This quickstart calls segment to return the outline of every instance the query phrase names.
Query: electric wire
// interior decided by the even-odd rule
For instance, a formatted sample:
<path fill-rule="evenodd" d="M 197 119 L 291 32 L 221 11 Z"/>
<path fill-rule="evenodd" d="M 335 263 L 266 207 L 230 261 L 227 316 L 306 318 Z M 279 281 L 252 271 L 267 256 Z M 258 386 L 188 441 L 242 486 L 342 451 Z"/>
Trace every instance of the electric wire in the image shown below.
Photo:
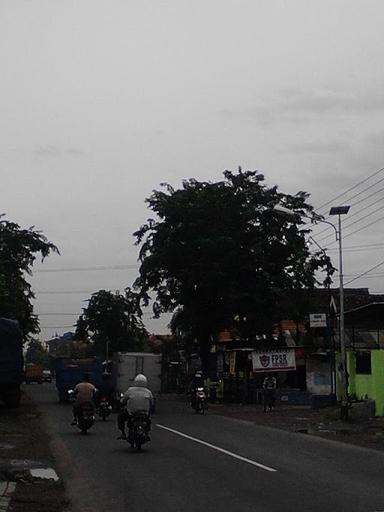
<path fill-rule="evenodd" d="M 62 268 L 44 269 L 40 269 L 34 270 L 34 273 L 44 273 L 67 272 L 93 271 L 117 270 L 136 269 L 140 266 L 137 264 L 133 264 L 129 265 L 111 265 L 105 266 L 83 267 Z"/>
<path fill-rule="evenodd" d="M 383 209 L 384 209 L 384 206 L 380 206 L 382 207 L 378 208 L 372 212 L 351 223 L 343 225 L 343 232 L 347 229 L 356 224 L 366 219 L 367 218 Z M 326 236 L 319 239 L 319 242 L 323 241 L 330 237 L 330 235 L 326 235 Z M 345 238 L 351 234 L 351 233 L 346 234 L 348 235 L 343 235 L 343 238 Z M 384 218 L 384 217 L 379 218 L 381 219 L 377 219 L 377 221 Z M 367 227 L 371 225 L 372 224 L 368 224 Z M 373 223 L 376 222 L 375 220 Z M 356 230 L 354 233 L 357 232 Z"/>
<path fill-rule="evenodd" d="M 68 313 L 55 312 L 51 313 L 36 313 L 37 316 L 79 316 L 83 313 L 79 312 L 75 313 Z M 144 312 L 143 311 L 142 316 L 148 316 L 154 314 L 150 312 Z"/>
<path fill-rule="evenodd" d="M 369 227 L 384 219 L 384 216 L 368 224 L 350 233 L 348 233 L 345 235 L 343 235 L 343 240 Z M 337 242 L 332 242 L 330 245 L 331 245 Z"/>
<path fill-rule="evenodd" d="M 364 276 L 365 276 L 377 268 L 383 265 L 384 265 L 384 260 L 383 260 L 371 268 L 357 276 L 350 280 L 345 283 L 345 285 L 347 285 L 359 279 Z"/>
<path fill-rule="evenodd" d="M 367 250 L 384 248 L 384 243 L 379 243 L 375 244 L 366 244 L 358 245 L 343 247 L 343 252 L 347 251 L 348 252 L 352 252 L 356 251 L 359 252 L 363 250 Z M 336 251 L 339 249 L 335 248 L 327 249 L 327 250 L 332 251 Z"/>
<path fill-rule="evenodd" d="M 66 325 L 62 326 L 40 326 L 40 329 L 64 329 L 76 327 L 76 325 Z"/>
<path fill-rule="evenodd" d="M 91 294 L 96 293 L 95 290 L 47 290 L 44 290 L 40 291 L 35 291 L 35 293 L 40 295 L 43 294 L 53 294 L 51 295 L 58 294 Z"/>
<path fill-rule="evenodd" d="M 338 199 L 345 195 L 349 192 L 355 189 L 373 177 L 379 174 L 384 171 L 384 167 L 380 169 L 379 169 L 367 177 L 338 195 L 333 198 L 325 203 L 324 203 L 315 209 L 315 211 L 317 211 L 321 209 L 330 204 L 337 199 Z"/>
<path fill-rule="evenodd" d="M 355 212 L 348 216 L 348 220 L 349 220 L 357 215 L 362 212 L 382 201 L 384 200 L 384 196 L 377 200 L 361 209 Z M 332 226 L 329 226 L 325 227 L 320 231 L 315 233 L 315 236 L 319 236 L 323 233 L 327 232 L 331 227 Z M 352 224 L 348 223 L 346 223 L 343 227 L 347 227 Z M 373 212 L 370 213 L 373 214 L 379 210 L 376 210 Z M 384 191 L 384 187 L 380 190 Z M 321 223 L 322 222 L 319 222 L 319 227 Z M 359 223 L 359 220 L 355 221 Z M 331 217 L 330 215 L 327 219 Z M 351 209 L 353 205 L 351 205 Z"/>

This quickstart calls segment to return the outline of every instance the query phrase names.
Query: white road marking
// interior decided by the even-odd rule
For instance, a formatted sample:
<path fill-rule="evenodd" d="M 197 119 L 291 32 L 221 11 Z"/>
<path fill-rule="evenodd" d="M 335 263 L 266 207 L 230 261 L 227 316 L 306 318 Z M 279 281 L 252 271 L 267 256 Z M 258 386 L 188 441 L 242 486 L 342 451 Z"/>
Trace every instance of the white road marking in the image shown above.
<path fill-rule="evenodd" d="M 165 426 L 160 424 L 155 425 L 160 428 L 171 432 L 175 434 L 203 445 L 225 454 L 234 458 L 242 461 L 270 472 L 276 472 L 277 470 L 275 469 L 257 462 L 234 453 L 224 449 L 202 440 L 188 435 L 181 432 Z"/>

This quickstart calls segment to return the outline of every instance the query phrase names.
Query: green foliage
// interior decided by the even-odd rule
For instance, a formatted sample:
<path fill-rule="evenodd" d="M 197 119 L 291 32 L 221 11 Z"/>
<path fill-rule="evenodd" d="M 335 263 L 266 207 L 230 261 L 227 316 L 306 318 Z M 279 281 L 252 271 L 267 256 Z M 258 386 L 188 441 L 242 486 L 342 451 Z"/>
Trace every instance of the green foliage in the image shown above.
<path fill-rule="evenodd" d="M 64 343 L 60 346 L 58 348 L 56 352 L 56 357 L 68 357 L 76 359 L 77 358 L 85 358 L 90 357 L 95 355 L 94 348 L 90 343 L 83 343 L 79 341 L 74 341 L 72 342 Z"/>
<path fill-rule="evenodd" d="M 309 230 L 303 228 L 302 216 L 311 214 L 313 208 L 307 202 L 308 194 L 302 192 L 292 195 L 280 193 L 276 187 L 266 187 L 263 175 L 253 171 L 242 172 L 240 168 L 237 173 L 225 172 L 223 181 L 212 183 L 193 180 L 184 181 L 181 189 L 176 190 L 165 183 L 165 190 L 155 191 L 146 201 L 158 219 L 150 219 L 135 233 L 136 243 L 141 245 L 140 256 L 140 275 L 135 284 L 141 293 L 145 304 L 149 304 L 151 291 L 155 291 L 154 314 L 178 310 L 178 315 L 173 327 L 182 327 L 200 342 L 201 351 L 207 356 L 210 341 L 223 328 L 236 326 L 244 338 L 270 332 L 277 321 L 289 315 L 294 294 L 300 290 L 313 287 L 315 283 L 314 271 L 324 265 L 319 255 L 311 256 L 305 240 Z M 279 203 L 298 215 L 295 221 L 272 210 Z"/>
<path fill-rule="evenodd" d="M 39 319 L 34 315 L 32 302 L 34 295 L 30 285 L 26 279 L 26 275 L 30 275 L 32 267 L 38 254 L 42 260 L 52 252 L 58 253 L 57 247 L 47 240 L 41 232 L 35 231 L 33 226 L 27 229 L 21 229 L 18 224 L 2 219 L 0 223 L 0 316 L 6 317 L 18 320 L 24 339 L 39 332 Z"/>
<path fill-rule="evenodd" d="M 31 363 L 39 365 L 45 367 L 49 367 L 49 355 L 47 351 L 39 340 L 32 339 L 29 344 L 25 355 L 25 359 L 26 363 Z"/>
<path fill-rule="evenodd" d="M 76 339 L 85 339 L 90 335 L 93 342 L 96 354 L 106 356 L 106 345 L 108 341 L 109 355 L 118 351 L 132 351 L 141 350 L 148 335 L 141 320 L 142 312 L 140 306 L 140 298 L 136 293 L 127 288 L 124 294 L 115 294 L 109 291 L 101 290 L 91 296 L 87 307 L 77 321 Z"/>

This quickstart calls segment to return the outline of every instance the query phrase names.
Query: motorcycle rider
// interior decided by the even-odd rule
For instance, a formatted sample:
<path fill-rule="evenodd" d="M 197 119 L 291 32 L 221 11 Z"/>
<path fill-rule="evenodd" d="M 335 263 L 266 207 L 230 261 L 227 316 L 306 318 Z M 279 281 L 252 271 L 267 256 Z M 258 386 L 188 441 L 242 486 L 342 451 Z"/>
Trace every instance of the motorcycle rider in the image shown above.
<path fill-rule="evenodd" d="M 263 409 L 266 414 L 267 410 L 272 411 L 275 404 L 275 399 L 277 383 L 276 378 L 271 374 L 267 374 L 264 380 L 263 385 Z"/>
<path fill-rule="evenodd" d="M 102 380 L 97 390 L 96 401 L 98 407 L 101 400 L 104 396 L 111 406 L 114 400 L 115 389 L 113 384 L 111 380 L 111 374 L 105 371 L 102 375 Z"/>
<path fill-rule="evenodd" d="M 152 393 L 148 388 L 148 381 L 144 374 L 138 374 L 134 380 L 134 386 L 128 388 L 121 399 L 121 403 L 124 409 L 118 416 L 117 421 L 119 430 L 121 431 L 121 435 L 118 439 L 127 439 L 125 431 L 125 424 L 127 423 L 129 431 L 129 439 L 131 438 L 132 430 L 132 425 L 131 420 L 134 413 L 142 411 L 146 413 L 148 419 L 147 422 L 147 429 L 150 430 L 151 423 L 150 414 L 153 407 L 154 401 Z"/>
<path fill-rule="evenodd" d="M 204 388 L 204 380 L 201 371 L 197 371 L 192 379 L 190 383 L 188 392 L 191 394 L 191 406 L 194 407 L 195 405 L 196 396 L 196 392 L 198 388 Z"/>
<path fill-rule="evenodd" d="M 90 381 L 90 373 L 84 373 L 82 381 L 75 386 L 74 390 L 75 402 L 73 406 L 73 420 L 71 425 L 77 425 L 77 419 L 81 410 L 82 405 L 85 403 L 91 403 L 94 407 L 94 401 L 96 392 L 96 388 Z"/>

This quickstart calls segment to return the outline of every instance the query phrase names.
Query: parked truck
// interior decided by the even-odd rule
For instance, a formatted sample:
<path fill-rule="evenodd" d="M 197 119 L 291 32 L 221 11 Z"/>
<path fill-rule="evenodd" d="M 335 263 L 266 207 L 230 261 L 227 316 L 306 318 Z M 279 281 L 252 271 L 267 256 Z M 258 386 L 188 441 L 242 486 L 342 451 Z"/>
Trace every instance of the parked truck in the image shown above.
<path fill-rule="evenodd" d="M 130 352 L 128 353 L 117 353 L 114 362 L 114 373 L 117 396 L 126 391 L 131 386 L 133 386 L 133 381 L 137 374 L 144 374 L 148 380 L 148 387 L 152 392 L 156 400 L 157 395 L 161 392 L 161 366 L 162 358 L 160 354 L 136 352 Z"/>
<path fill-rule="evenodd" d="M 37 364 L 31 363 L 27 363 L 25 367 L 24 378 L 26 384 L 29 384 L 33 382 L 40 384 L 42 384 L 44 380 L 43 369 L 43 367 Z"/>
<path fill-rule="evenodd" d="M 103 368 L 99 359 L 94 357 L 74 359 L 76 358 L 61 357 L 55 358 L 54 366 L 56 378 L 56 386 L 58 393 L 59 401 L 64 402 L 68 401 L 68 391 L 73 388 L 82 380 L 84 373 L 90 373 L 90 381 L 97 387 L 101 384 Z"/>
<path fill-rule="evenodd" d="M 0 399 L 9 407 L 18 407 L 20 403 L 20 385 L 23 379 L 23 364 L 22 341 L 22 334 L 17 322 L 6 318 L 0 318 Z"/>

